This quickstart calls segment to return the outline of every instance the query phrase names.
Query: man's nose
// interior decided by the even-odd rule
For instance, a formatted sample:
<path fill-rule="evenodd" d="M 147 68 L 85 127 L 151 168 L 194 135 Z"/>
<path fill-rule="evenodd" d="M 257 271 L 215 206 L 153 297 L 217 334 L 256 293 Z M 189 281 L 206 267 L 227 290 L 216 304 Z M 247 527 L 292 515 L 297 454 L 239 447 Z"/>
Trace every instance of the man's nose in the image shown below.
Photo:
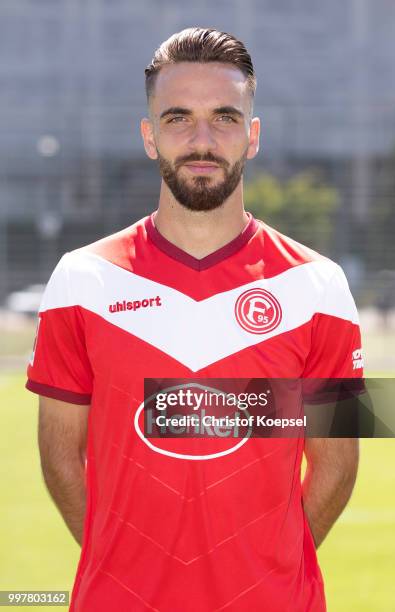
<path fill-rule="evenodd" d="M 212 128 L 209 122 L 204 120 L 200 120 L 196 122 L 196 123 L 192 132 L 190 140 L 190 144 L 193 146 L 194 150 L 198 150 L 207 151 L 208 149 L 212 149 L 216 147 L 216 141 L 213 134 Z"/>

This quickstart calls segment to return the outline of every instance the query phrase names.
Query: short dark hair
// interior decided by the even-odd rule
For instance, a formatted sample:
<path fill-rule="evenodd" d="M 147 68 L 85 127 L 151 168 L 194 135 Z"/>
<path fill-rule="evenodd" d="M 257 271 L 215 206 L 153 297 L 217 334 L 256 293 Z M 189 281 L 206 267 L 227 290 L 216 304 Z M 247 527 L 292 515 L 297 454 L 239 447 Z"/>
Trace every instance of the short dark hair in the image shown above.
<path fill-rule="evenodd" d="M 145 84 L 147 100 L 151 97 L 157 75 L 163 66 L 180 62 L 196 62 L 201 63 L 218 62 L 230 64 L 240 70 L 247 78 L 248 86 L 253 98 L 256 88 L 256 79 L 251 58 L 244 44 L 232 35 L 212 28 L 193 27 L 185 29 L 173 35 L 161 44 L 155 52 L 151 62 L 145 69 Z"/>

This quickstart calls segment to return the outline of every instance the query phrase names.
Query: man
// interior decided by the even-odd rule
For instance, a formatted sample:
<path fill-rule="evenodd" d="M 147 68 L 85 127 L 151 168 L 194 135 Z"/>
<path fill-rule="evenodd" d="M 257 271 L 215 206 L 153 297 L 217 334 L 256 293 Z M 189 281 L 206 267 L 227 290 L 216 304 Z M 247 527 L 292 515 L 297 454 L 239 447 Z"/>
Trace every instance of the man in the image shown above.
<path fill-rule="evenodd" d="M 244 211 L 242 174 L 245 161 L 258 153 L 259 119 L 251 117 L 255 80 L 251 59 L 243 44 L 232 36 L 212 29 L 191 28 L 174 35 L 160 46 L 145 73 L 149 115 L 141 124 L 144 146 L 149 158 L 158 160 L 162 179 L 158 210 L 116 234 L 63 255 L 52 275 L 41 304 L 35 349 L 28 370 L 27 388 L 40 395 L 39 444 L 45 481 L 68 526 L 82 550 L 72 595 L 72 612 L 137 611 L 186 612 L 263 610 L 267 612 L 320 612 L 326 609 L 323 584 L 315 552 L 349 499 L 356 478 L 358 445 L 353 439 L 254 438 L 225 452 L 202 455 L 187 454 L 171 439 L 165 447 L 143 436 L 137 420 L 144 396 L 144 378 L 304 378 L 361 376 L 361 367 L 353 369 L 353 352 L 361 350 L 357 313 L 343 273 L 337 264 L 284 236 Z M 307 461 L 306 478 L 300 483 L 300 467 L 304 450 Z"/>

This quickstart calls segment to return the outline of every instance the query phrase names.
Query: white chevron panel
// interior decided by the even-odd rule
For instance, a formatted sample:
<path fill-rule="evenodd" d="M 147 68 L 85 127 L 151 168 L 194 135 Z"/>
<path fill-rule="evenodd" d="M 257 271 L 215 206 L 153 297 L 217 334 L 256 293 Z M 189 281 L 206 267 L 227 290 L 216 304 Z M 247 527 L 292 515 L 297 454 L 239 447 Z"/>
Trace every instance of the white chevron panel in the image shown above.
<path fill-rule="evenodd" d="M 252 282 L 232 290 L 219 293 L 199 302 L 176 290 L 123 269 L 94 254 L 76 251 L 63 255 L 49 280 L 39 311 L 60 307 L 78 305 L 97 314 L 107 321 L 149 343 L 183 364 L 191 370 L 195 371 L 241 350 L 298 327 L 309 321 L 317 311 L 354 322 L 358 321 L 357 312 L 344 275 L 340 267 L 332 261 L 323 259 L 294 267 L 272 278 Z M 282 320 L 277 328 L 265 334 L 254 334 L 244 330 L 237 322 L 234 311 L 236 301 L 240 294 L 251 288 L 261 288 L 267 290 L 276 297 L 282 307 Z M 109 313 L 109 305 L 119 302 L 154 298 L 160 296 L 162 305 L 113 313 Z"/>

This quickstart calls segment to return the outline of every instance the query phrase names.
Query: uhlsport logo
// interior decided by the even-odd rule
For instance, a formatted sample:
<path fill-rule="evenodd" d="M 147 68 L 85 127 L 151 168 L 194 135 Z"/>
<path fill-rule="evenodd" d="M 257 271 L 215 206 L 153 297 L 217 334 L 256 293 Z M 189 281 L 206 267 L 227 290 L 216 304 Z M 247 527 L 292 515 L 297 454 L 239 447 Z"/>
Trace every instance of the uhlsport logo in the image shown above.
<path fill-rule="evenodd" d="M 154 297 L 128 301 L 124 299 L 123 301 L 118 301 L 113 304 L 108 305 L 108 309 L 110 313 L 115 313 L 127 311 L 136 311 L 140 309 L 144 309 L 148 307 L 162 306 L 161 296 Z"/>
<path fill-rule="evenodd" d="M 235 305 L 235 316 L 240 326 L 245 330 L 251 333 L 258 334 L 262 334 L 267 333 L 273 330 L 280 324 L 282 317 L 281 307 L 277 299 L 267 290 L 257 288 L 248 290 L 241 294 L 238 298 Z"/>

